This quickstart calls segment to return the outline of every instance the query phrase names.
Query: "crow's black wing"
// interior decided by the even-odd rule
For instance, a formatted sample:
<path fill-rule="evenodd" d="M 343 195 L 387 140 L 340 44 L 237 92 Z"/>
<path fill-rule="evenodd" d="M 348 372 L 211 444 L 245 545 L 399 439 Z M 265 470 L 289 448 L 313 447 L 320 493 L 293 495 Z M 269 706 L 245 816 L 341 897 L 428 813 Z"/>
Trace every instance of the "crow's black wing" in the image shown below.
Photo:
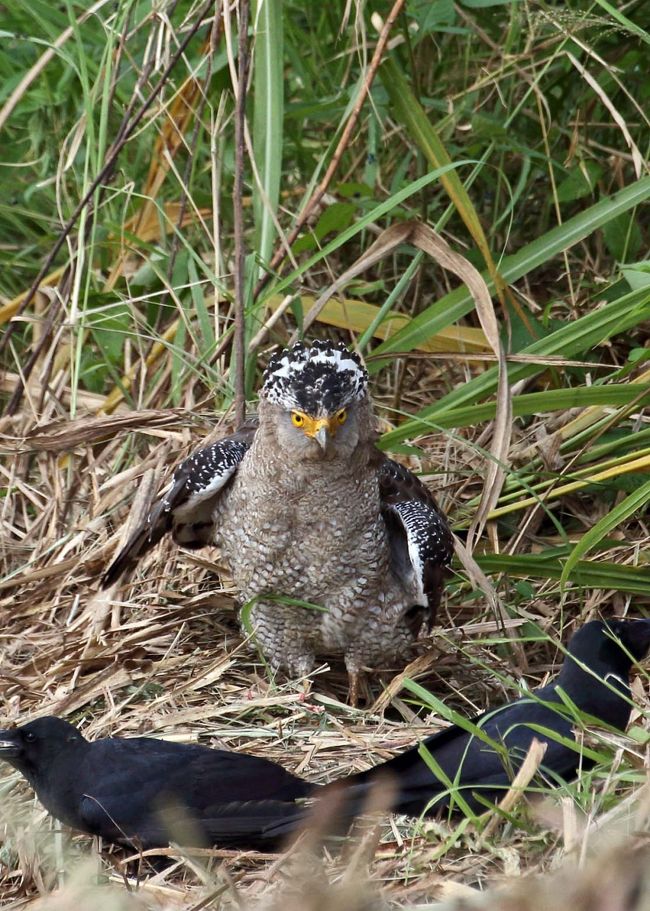
<path fill-rule="evenodd" d="M 409 469 L 386 457 L 379 465 L 378 476 L 382 514 L 388 528 L 393 572 L 413 594 L 413 603 L 427 609 L 427 622 L 429 629 L 434 621 L 442 592 L 445 574 L 454 550 L 453 538 L 445 517 L 428 488 Z M 421 625 L 421 614 L 415 620 Z"/>
<path fill-rule="evenodd" d="M 486 800 L 498 800 L 508 787 L 525 756 L 534 737 L 548 745 L 541 768 L 553 779 L 571 780 L 580 764 L 580 752 L 562 743 L 560 739 L 575 740 L 570 719 L 563 710 L 553 684 L 534 693 L 472 719 L 472 723 L 482 729 L 490 740 L 504 747 L 507 755 L 455 724 L 424 740 L 424 745 L 448 780 L 455 784 L 471 807 L 480 810 L 484 805 L 472 796 L 479 793 Z M 420 754 L 418 745 L 346 781 L 355 787 L 358 783 L 365 786 L 383 776 L 392 776 L 398 793 L 392 809 L 419 816 L 437 795 L 441 798 L 430 807 L 432 814 L 450 803 L 447 786 L 434 773 Z M 357 801 L 364 791 L 356 791 Z M 558 703 L 557 710 L 548 703 Z"/>
<path fill-rule="evenodd" d="M 111 841 L 128 842 L 145 847 L 161 847 L 172 841 L 187 845 L 219 844 L 246 847 L 271 846 L 279 839 L 263 830 L 300 816 L 301 808 L 296 801 L 311 794 L 315 787 L 272 761 L 250 755 L 145 738 L 96 740 L 78 772 L 78 787 L 80 794 L 78 827 Z"/>
<path fill-rule="evenodd" d="M 296 802 L 265 800 L 233 801 L 208 808 L 201 814 L 193 812 L 176 799 L 161 794 L 160 800 L 148 807 L 137 817 L 130 811 L 125 813 L 125 804 L 112 795 L 105 799 L 84 794 L 80 806 L 80 828 L 87 833 L 97 835 L 112 843 L 129 844 L 146 849 L 166 846 L 171 842 L 186 846 L 217 846 L 259 850 L 272 850 L 286 839 L 287 835 L 299 829 L 305 818 L 304 806 Z"/>
<path fill-rule="evenodd" d="M 151 511 L 135 529 L 106 571 L 102 579 L 102 587 L 108 587 L 114 583 L 170 531 L 177 543 L 189 548 L 197 548 L 212 542 L 214 535 L 213 514 L 216 500 L 231 480 L 250 446 L 258 425 L 251 422 L 244 425 L 233 435 L 195 452 L 182 462 L 175 472 L 167 490 L 163 492 Z"/>

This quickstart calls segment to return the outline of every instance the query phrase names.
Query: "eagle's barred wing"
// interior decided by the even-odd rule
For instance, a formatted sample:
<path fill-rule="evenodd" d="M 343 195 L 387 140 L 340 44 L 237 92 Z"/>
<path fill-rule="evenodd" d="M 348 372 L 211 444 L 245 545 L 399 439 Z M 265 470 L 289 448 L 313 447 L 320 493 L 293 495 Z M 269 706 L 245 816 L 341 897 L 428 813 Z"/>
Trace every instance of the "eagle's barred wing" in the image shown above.
<path fill-rule="evenodd" d="M 199 450 L 190 455 L 177 469 L 168 488 L 150 514 L 148 523 L 153 524 L 159 515 L 170 515 L 175 525 L 184 520 L 191 522 L 197 512 L 202 510 L 207 501 L 212 501 L 215 495 L 220 492 L 234 474 L 251 444 L 232 438 L 227 438 L 207 447 Z"/>
<path fill-rule="evenodd" d="M 233 476 L 251 444 L 257 426 L 246 425 L 233 435 L 194 452 L 176 469 L 171 482 L 146 517 L 140 523 L 109 566 L 102 578 L 102 588 L 112 585 L 166 534 L 171 531 L 176 542 L 188 548 L 197 548 L 208 544 L 213 538 L 213 514 L 216 500 Z"/>
<path fill-rule="evenodd" d="M 414 603 L 428 608 L 428 626 L 433 623 L 442 592 L 446 570 L 452 558 L 454 549 L 453 538 L 446 519 L 428 488 L 409 469 L 386 457 L 380 465 L 378 475 L 382 513 L 388 529 L 393 570 L 408 590 L 413 592 Z"/>

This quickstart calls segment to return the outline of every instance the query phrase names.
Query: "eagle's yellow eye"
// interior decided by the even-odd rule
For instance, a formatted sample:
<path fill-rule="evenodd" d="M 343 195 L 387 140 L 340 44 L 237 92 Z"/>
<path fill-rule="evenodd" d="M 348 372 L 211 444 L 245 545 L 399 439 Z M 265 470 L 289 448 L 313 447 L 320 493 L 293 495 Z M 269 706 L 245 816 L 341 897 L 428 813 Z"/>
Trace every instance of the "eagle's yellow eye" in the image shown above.
<path fill-rule="evenodd" d="M 298 427 L 302 427 L 305 422 L 305 416 L 299 412 L 295 411 L 291 413 L 291 419 L 294 426 Z"/>
<path fill-rule="evenodd" d="M 345 409 L 341 409 L 336 416 L 337 423 L 341 425 L 344 424 L 347 419 L 347 412 Z"/>

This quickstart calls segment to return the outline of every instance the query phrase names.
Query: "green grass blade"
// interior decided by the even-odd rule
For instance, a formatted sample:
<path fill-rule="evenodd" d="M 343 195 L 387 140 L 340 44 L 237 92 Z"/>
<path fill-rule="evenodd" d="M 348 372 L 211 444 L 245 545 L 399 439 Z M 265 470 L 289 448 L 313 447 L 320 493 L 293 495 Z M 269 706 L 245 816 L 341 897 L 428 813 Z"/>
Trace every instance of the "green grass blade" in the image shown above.
<path fill-rule="evenodd" d="M 562 411 L 573 408 L 600 405 L 618 406 L 627 404 L 638 398 L 640 390 L 639 385 L 629 384 L 619 385 L 585 386 L 563 389 L 554 389 L 514 396 L 512 400 L 513 417 L 520 417 Z M 433 427 L 444 429 L 463 427 L 494 419 L 496 408 L 496 402 L 487 402 L 474 405 L 449 409 L 432 418 L 422 422 L 421 430 Z M 398 430 L 389 432 L 382 437 L 382 447 L 389 448 L 391 444 L 402 440 L 401 432 L 406 425 L 402 425 Z M 418 420 L 409 421 L 409 426 L 414 427 Z M 648 396 L 650 401 L 650 383 L 648 389 Z"/>
<path fill-rule="evenodd" d="M 514 282 L 587 237 L 600 227 L 650 198 L 650 177 L 644 177 L 624 189 L 604 199 L 560 225 L 552 229 L 500 263 L 500 273 L 506 282 Z M 475 303 L 464 286 L 446 295 L 410 322 L 406 327 L 378 346 L 374 352 L 376 356 L 398 351 L 410 350 L 432 335 L 471 312 Z M 369 369 L 374 373 L 383 366 L 382 360 L 373 362 Z M 484 275 L 490 289 L 494 293 L 494 284 Z"/>
<path fill-rule="evenodd" d="M 256 249 L 262 262 L 267 262 L 270 258 L 276 233 L 274 220 L 277 216 L 282 169 L 284 103 L 283 62 L 283 33 L 282 0 L 257 0 L 255 14 L 254 96 L 253 145 L 261 182 L 261 189 L 254 183 L 253 198 L 256 232 Z"/>
<path fill-rule="evenodd" d="M 404 124 L 431 167 L 435 168 L 450 164 L 452 160 L 438 134 L 423 109 L 396 61 L 389 56 L 383 63 L 380 69 L 380 74 L 384 87 L 388 94 L 397 120 Z M 463 220 L 475 242 L 481 251 L 490 272 L 494 277 L 495 267 L 479 217 L 468 193 L 455 170 L 441 175 L 440 180 Z"/>
<path fill-rule="evenodd" d="M 560 580 L 562 585 L 566 584 L 578 561 L 601 542 L 605 536 L 627 518 L 637 512 L 641 512 L 650 500 L 650 482 L 649 480 L 615 507 L 584 534 L 575 546 L 564 566 Z"/>
<path fill-rule="evenodd" d="M 613 336 L 642 323 L 650 317 L 650 288 L 632 292 L 562 327 L 523 349 L 522 353 L 529 355 L 558 355 L 569 357 L 585 352 Z M 495 393 L 498 378 L 496 368 L 491 368 L 482 374 L 438 400 L 435 404 L 420 411 L 416 417 L 384 435 L 381 440 L 382 447 L 387 448 L 422 430 L 422 421 L 438 420 L 442 413 Z M 540 364 L 516 364 L 509 367 L 509 380 L 511 384 L 539 373 L 546 368 Z"/>
<path fill-rule="evenodd" d="M 647 566 L 636 567 L 607 562 L 578 561 L 572 569 L 571 581 L 576 587 L 588 589 L 592 588 L 609 589 L 650 597 L 650 573 Z M 474 556 L 479 566 L 488 574 L 505 573 L 511 576 L 522 578 L 561 580 L 566 556 L 566 548 L 540 554 L 521 555 L 487 554 Z"/>
<path fill-rule="evenodd" d="M 436 807 L 436 801 L 448 795 L 450 808 L 456 806 L 468 818 L 474 821 L 478 818 L 464 798 L 462 791 L 458 786 L 462 773 L 462 762 L 459 763 L 454 781 L 452 781 L 427 747 L 425 743 L 421 742 L 418 748 L 418 753 L 438 781 L 446 787 L 446 792 L 440 792 L 431 799 L 428 809 Z"/>
<path fill-rule="evenodd" d="M 505 750 L 503 745 L 492 738 L 478 725 L 449 706 L 424 687 L 409 678 L 405 678 L 404 687 L 419 699 L 427 706 L 443 718 L 484 743 L 497 752 L 505 756 Z"/>

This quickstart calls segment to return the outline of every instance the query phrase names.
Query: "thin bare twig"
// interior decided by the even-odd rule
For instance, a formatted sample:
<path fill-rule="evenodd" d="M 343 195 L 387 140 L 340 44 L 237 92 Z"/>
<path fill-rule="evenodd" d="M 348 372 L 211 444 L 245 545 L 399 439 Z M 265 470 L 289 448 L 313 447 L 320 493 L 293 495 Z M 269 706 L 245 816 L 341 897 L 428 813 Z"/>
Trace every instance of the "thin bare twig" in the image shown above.
<path fill-rule="evenodd" d="M 0 343 L 0 354 L 3 352 L 13 332 L 18 324 L 17 319 L 31 303 L 41 283 L 48 273 L 55 259 L 84 209 L 92 200 L 99 186 L 110 179 L 118 157 L 124 146 L 155 100 L 166 83 L 170 73 L 182 57 L 190 42 L 198 30 L 214 0 L 207 0 L 197 15 L 195 22 L 179 46 L 157 83 L 128 126 L 108 150 L 104 165 L 76 207 L 51 249 L 14 318 L 8 326 Z M 21 401 L 24 390 L 24 384 L 28 379 L 48 339 L 45 332 L 23 369 L 21 379 L 7 405 L 6 415 L 14 415 Z"/>
<path fill-rule="evenodd" d="M 80 14 L 73 25 L 68 26 L 50 46 L 44 52 L 20 81 L 9 97 L 0 111 L 0 131 L 4 127 L 17 105 L 22 99 L 32 84 L 55 57 L 60 49 L 75 32 L 77 28 L 109 2 L 109 0 L 100 0 Z"/>
<path fill-rule="evenodd" d="M 233 193 L 233 207 L 235 254 L 234 286 L 235 294 L 235 323 L 233 355 L 234 353 L 235 417 L 237 424 L 244 422 L 246 405 L 245 396 L 245 287 L 244 264 L 243 188 L 244 170 L 246 95 L 249 62 L 247 37 L 249 16 L 249 0 L 240 0 L 239 9 L 238 54 L 238 68 L 236 92 L 235 125 L 235 169 Z"/>
<path fill-rule="evenodd" d="M 258 282 L 254 292 L 255 299 L 260 294 L 285 256 L 285 246 L 291 247 L 305 223 L 310 217 L 321 201 L 327 190 L 355 128 L 361 111 L 382 60 L 383 54 L 392 28 L 404 5 L 405 0 L 395 0 L 392 8 L 385 21 L 377 42 L 364 82 L 325 174 L 305 206 L 285 240 L 281 242 L 273 256 L 265 274 Z"/>
<path fill-rule="evenodd" d="M 216 0 L 213 25 L 208 43 L 206 72 L 203 82 L 203 89 L 199 92 L 194 119 L 194 125 L 188 148 L 188 156 L 186 161 L 181 189 L 176 227 L 172 237 L 167 272 L 168 283 L 171 288 L 174 269 L 180 246 L 180 235 L 184 222 L 188 199 L 189 186 L 201 125 L 201 119 L 206 102 L 212 75 L 214 59 L 222 25 L 222 0 Z M 160 311 L 163 311 L 169 295 L 168 289 L 161 298 Z"/>

